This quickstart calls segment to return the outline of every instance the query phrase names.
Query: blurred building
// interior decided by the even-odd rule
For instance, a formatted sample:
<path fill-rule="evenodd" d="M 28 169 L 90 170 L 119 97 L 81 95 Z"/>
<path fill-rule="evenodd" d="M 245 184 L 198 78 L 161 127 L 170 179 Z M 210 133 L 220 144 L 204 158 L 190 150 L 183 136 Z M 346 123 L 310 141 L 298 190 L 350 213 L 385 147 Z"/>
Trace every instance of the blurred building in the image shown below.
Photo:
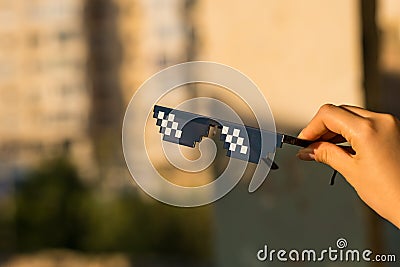
<path fill-rule="evenodd" d="M 26 1 L 21 0 L 13 1 L 1 0 L 0 5 L 0 116 L 0 146 L 1 160 L 3 164 L 8 161 L 11 165 L 20 166 L 28 166 L 40 159 L 40 155 L 53 156 L 67 149 L 77 157 L 82 158 L 90 158 L 90 146 L 88 140 L 87 129 L 90 100 L 86 84 L 85 68 L 86 60 L 86 44 L 82 25 L 83 19 L 83 8 L 82 1 L 76 0 L 54 1 L 48 0 Z M 91 165 L 88 159 L 82 167 Z"/>
<path fill-rule="evenodd" d="M 122 87 L 126 104 L 130 99 L 134 91 L 148 78 L 160 70 L 173 65 L 191 60 L 193 60 L 195 44 L 193 32 L 193 24 L 190 17 L 192 6 L 195 1 L 190 0 L 117 0 L 120 10 L 118 21 L 118 30 L 124 56 L 121 65 L 121 77 Z"/>
<path fill-rule="evenodd" d="M 120 72 L 122 57 L 122 47 L 118 32 L 118 18 L 120 14 L 120 9 L 116 2 L 104 0 L 99 1 L 87 0 L 84 7 L 84 27 L 86 36 L 88 56 L 86 72 L 91 101 L 90 114 L 88 133 L 90 136 L 94 151 L 94 155 L 97 164 L 98 176 L 102 182 L 106 182 L 108 177 L 115 176 L 123 163 L 123 158 L 120 149 L 120 139 L 121 119 L 124 108 L 122 98 Z"/>
<path fill-rule="evenodd" d="M 126 108 L 131 98 L 135 92 L 146 80 L 159 71 L 173 65 L 196 59 L 197 43 L 192 15 L 195 5 L 197 1 L 191 0 L 116 0 L 120 10 L 117 22 L 119 38 L 123 57 L 120 63 L 120 69 L 119 76 L 124 108 Z M 147 129 L 146 135 L 151 141 L 147 143 L 147 148 L 156 165 L 169 172 L 169 176 L 182 179 L 182 176 L 173 172 L 174 168 L 165 161 L 160 143 L 160 136 L 153 120 L 150 119 L 149 129 Z M 171 94 L 162 99 L 166 105 L 176 105 L 193 96 L 194 88 L 178 89 Z M 124 126 L 129 128 L 133 140 L 143 133 L 143 129 L 137 129 L 133 123 L 128 123 Z M 157 99 L 164 88 L 161 83 L 157 88 L 147 92 L 145 97 Z M 147 111 L 144 106 L 135 106 L 137 116 L 142 116 Z M 149 160 L 141 155 L 137 155 L 137 162 Z M 138 164 L 135 168 L 141 168 L 142 164 Z M 122 166 L 126 172 L 126 165 Z"/>
<path fill-rule="evenodd" d="M 43 0 L 27 1 L 0 1 L 0 99 L 0 152 L 3 166 L 28 167 L 37 162 L 44 156 L 52 157 L 68 150 L 84 175 L 92 176 L 101 174 L 104 178 L 127 173 L 121 151 L 120 131 L 125 108 L 136 89 L 150 76 L 165 67 L 192 59 L 195 52 L 194 38 L 190 14 L 194 1 L 189 0 L 149 1 L 142 0 L 86 1 L 71 0 L 59 1 Z"/>

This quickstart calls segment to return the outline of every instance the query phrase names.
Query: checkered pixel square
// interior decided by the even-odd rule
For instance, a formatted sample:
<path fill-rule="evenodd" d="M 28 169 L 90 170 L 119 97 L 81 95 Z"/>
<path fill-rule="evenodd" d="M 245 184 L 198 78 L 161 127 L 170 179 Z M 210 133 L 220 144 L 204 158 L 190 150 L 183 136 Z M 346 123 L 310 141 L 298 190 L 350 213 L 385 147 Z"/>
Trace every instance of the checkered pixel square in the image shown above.
<path fill-rule="evenodd" d="M 159 111 L 157 115 L 157 120 L 158 118 L 161 122 L 160 127 L 161 125 L 161 132 L 166 135 L 169 136 L 173 136 L 177 138 L 180 138 L 182 134 L 182 131 L 178 129 L 179 124 L 175 120 L 175 114 L 166 114 L 162 111 Z"/>
<path fill-rule="evenodd" d="M 244 138 L 240 136 L 240 129 L 235 128 L 234 127 L 232 131 L 230 131 L 230 127 L 226 126 L 223 126 L 221 133 L 226 136 L 225 137 L 225 142 L 229 144 L 229 148 L 228 149 L 233 152 L 237 152 L 237 150 L 242 154 L 246 155 L 248 151 L 248 146 L 244 145 Z"/>

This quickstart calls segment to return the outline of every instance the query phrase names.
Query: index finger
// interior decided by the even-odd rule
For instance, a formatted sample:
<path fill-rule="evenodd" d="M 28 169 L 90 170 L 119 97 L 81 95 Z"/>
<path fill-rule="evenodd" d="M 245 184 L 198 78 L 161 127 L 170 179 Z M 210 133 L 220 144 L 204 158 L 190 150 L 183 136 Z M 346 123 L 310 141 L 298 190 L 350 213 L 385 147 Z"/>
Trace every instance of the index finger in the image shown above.
<path fill-rule="evenodd" d="M 348 142 L 352 143 L 352 140 L 355 135 L 357 131 L 357 126 L 366 119 L 343 108 L 330 104 L 324 104 L 319 110 L 307 126 L 303 129 L 299 135 L 299 139 L 300 138 L 313 141 L 318 139 L 326 133 L 331 132 L 342 135 Z"/>

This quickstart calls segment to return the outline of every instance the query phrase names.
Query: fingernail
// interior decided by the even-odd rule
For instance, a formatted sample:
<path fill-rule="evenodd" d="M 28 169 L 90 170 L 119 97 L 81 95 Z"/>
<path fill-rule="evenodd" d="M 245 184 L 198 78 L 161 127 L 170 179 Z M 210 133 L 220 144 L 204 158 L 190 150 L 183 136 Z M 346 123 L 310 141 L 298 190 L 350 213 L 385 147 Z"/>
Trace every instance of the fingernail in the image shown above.
<path fill-rule="evenodd" d="M 310 148 L 302 148 L 304 149 L 300 149 L 296 155 L 299 159 L 304 160 L 309 160 L 307 161 L 315 160 L 315 158 L 314 149 Z"/>

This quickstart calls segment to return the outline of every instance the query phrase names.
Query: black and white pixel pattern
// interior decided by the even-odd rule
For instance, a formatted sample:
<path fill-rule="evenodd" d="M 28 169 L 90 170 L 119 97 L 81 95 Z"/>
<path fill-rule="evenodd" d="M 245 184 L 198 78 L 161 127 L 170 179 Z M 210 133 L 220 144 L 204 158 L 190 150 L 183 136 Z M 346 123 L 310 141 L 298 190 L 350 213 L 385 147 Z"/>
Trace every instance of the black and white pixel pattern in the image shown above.
<path fill-rule="evenodd" d="M 162 111 L 159 111 L 157 117 L 161 122 L 160 127 L 161 125 L 161 132 L 166 135 L 169 136 L 173 136 L 178 139 L 181 138 L 182 132 L 182 130 L 178 129 L 179 125 L 179 123 L 175 121 L 175 114 L 166 114 Z"/>
<path fill-rule="evenodd" d="M 248 151 L 248 145 L 244 145 L 244 137 L 240 136 L 241 129 L 240 129 L 233 127 L 223 126 L 221 132 L 221 133 L 225 138 L 224 142 L 228 144 L 229 144 L 228 150 L 232 152 L 238 152 L 242 154 L 246 155 Z"/>
<path fill-rule="evenodd" d="M 211 123 L 209 118 L 195 114 L 178 110 L 174 110 L 166 107 L 158 106 L 154 106 L 154 112 L 153 117 L 157 119 L 156 125 L 160 126 L 160 131 L 163 135 L 163 140 L 191 147 L 195 146 L 196 142 L 200 142 L 203 136 L 208 136 L 209 128 Z"/>

